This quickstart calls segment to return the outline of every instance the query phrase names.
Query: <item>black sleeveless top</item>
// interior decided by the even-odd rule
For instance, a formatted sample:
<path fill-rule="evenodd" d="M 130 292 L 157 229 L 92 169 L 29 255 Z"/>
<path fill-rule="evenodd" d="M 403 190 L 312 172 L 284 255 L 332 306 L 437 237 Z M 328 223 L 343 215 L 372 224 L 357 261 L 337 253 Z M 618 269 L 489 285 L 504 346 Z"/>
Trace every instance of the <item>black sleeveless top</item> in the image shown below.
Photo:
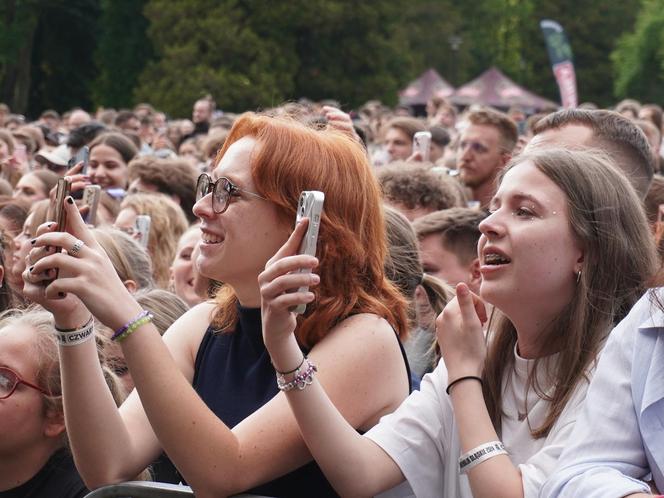
<path fill-rule="evenodd" d="M 28 481 L 18 487 L 4 491 L 0 491 L 0 498 L 82 498 L 89 493 L 78 473 L 71 455 L 67 449 L 62 448 L 56 451 L 42 468 Z"/>
<path fill-rule="evenodd" d="M 196 357 L 193 387 L 205 403 L 228 427 L 232 428 L 273 398 L 279 392 L 276 382 L 276 375 L 262 338 L 261 309 L 238 307 L 238 322 L 234 332 L 215 334 L 213 327 L 208 327 L 202 340 Z M 312 461 L 297 470 L 245 492 L 274 497 L 336 497 L 337 495 L 316 463 Z M 403 349 L 399 342 L 408 373 L 410 389 L 410 369 Z"/>

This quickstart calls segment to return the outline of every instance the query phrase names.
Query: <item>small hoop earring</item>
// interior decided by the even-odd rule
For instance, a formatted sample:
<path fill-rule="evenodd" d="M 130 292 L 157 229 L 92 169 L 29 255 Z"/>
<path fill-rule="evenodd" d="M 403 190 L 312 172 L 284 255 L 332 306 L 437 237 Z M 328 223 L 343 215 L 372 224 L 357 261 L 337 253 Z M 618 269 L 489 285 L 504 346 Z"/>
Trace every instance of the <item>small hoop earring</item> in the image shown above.
<path fill-rule="evenodd" d="M 576 275 L 576 282 L 577 284 L 580 282 L 581 276 L 581 272 L 582 274 L 581 270 L 579 270 Z"/>

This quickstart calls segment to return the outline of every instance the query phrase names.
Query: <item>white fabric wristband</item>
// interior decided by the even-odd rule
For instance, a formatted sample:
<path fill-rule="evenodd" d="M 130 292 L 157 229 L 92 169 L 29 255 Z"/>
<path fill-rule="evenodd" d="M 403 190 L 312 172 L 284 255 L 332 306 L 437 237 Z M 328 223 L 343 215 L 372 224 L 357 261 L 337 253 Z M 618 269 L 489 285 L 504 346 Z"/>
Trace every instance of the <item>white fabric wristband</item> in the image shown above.
<path fill-rule="evenodd" d="M 63 330 L 56 328 L 56 332 L 55 334 L 58 344 L 62 346 L 74 346 L 85 342 L 94 337 L 94 320 L 91 318 L 86 325 L 78 329 L 70 330 Z"/>
<path fill-rule="evenodd" d="M 459 471 L 462 473 L 466 473 L 474 467 L 487 460 L 496 456 L 508 454 L 502 442 L 498 441 L 492 441 L 483 444 L 472 449 L 468 452 L 462 455 L 459 459 Z"/>

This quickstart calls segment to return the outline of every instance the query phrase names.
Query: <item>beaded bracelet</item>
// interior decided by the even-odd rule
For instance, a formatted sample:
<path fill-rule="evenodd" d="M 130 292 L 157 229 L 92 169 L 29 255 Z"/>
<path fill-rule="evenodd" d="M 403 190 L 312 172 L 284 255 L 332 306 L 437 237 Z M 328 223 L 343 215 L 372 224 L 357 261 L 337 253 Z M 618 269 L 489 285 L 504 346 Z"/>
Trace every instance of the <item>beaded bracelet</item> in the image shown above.
<path fill-rule="evenodd" d="M 133 319 L 115 332 L 111 338 L 114 341 L 121 342 L 124 340 L 136 330 L 142 326 L 152 321 L 153 316 L 148 310 L 144 310 L 140 313 Z"/>
<path fill-rule="evenodd" d="M 496 456 L 508 454 L 502 442 L 498 441 L 492 441 L 483 444 L 472 449 L 468 452 L 462 455 L 459 459 L 459 467 L 460 473 L 466 473 L 474 467 L 487 460 Z"/>
<path fill-rule="evenodd" d="M 313 382 L 314 375 L 317 371 L 317 367 L 305 357 L 305 360 L 302 365 L 295 370 L 295 374 L 293 378 L 290 382 L 286 382 L 284 375 L 277 372 L 277 386 L 280 391 L 288 392 L 296 388 L 301 391 Z M 306 363 L 306 369 L 304 366 Z"/>
<path fill-rule="evenodd" d="M 56 326 L 55 328 L 56 332 L 56 339 L 59 345 L 64 346 L 74 346 L 85 342 L 94 337 L 94 324 L 92 316 L 85 325 L 77 329 L 61 329 Z"/>

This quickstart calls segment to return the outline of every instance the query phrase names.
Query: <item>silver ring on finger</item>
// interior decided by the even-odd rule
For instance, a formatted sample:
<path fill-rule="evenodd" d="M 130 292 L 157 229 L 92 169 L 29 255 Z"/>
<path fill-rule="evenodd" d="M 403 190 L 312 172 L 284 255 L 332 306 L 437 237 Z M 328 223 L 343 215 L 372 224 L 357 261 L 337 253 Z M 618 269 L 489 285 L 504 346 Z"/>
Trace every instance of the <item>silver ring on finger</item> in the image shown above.
<path fill-rule="evenodd" d="M 75 241 L 70 250 L 68 250 L 68 254 L 74 256 L 76 256 L 80 251 L 85 244 L 82 240 L 79 239 Z"/>

